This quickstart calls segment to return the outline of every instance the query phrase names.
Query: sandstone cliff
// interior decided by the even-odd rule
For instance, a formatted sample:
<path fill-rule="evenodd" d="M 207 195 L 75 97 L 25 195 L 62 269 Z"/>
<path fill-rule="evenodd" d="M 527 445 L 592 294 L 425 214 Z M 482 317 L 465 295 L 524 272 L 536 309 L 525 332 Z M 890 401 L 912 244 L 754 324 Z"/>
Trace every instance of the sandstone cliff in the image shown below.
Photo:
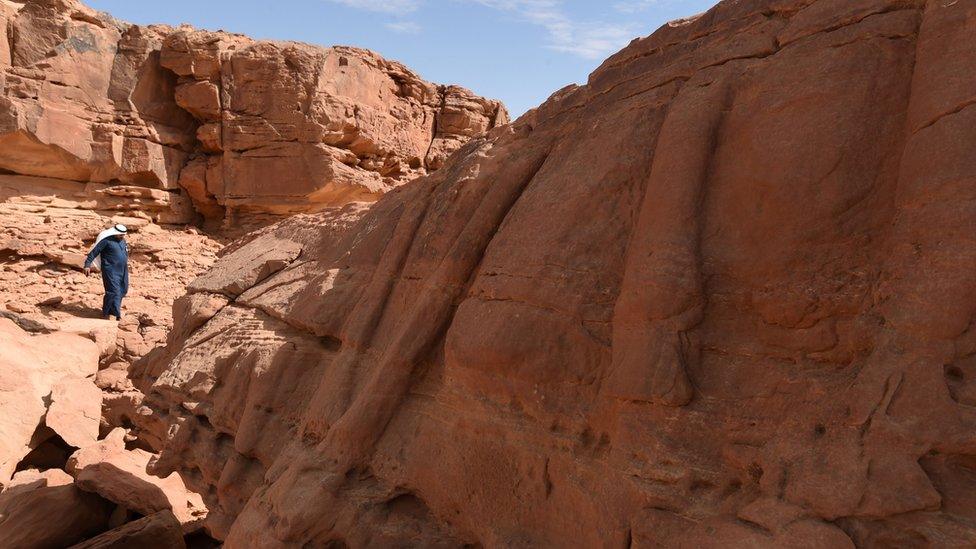
<path fill-rule="evenodd" d="M 165 223 L 192 221 L 193 209 L 180 188 L 186 189 L 198 212 L 209 218 L 222 217 L 225 209 L 277 213 L 314 210 L 358 200 L 373 200 L 394 186 L 440 167 L 444 158 L 470 138 L 508 120 L 500 103 L 478 97 L 463 88 L 430 84 L 399 63 L 388 61 L 369 51 L 345 47 L 323 48 L 297 43 L 255 41 L 239 35 L 162 26 L 134 26 L 93 11 L 74 0 L 33 0 L 25 4 L 2 0 L 0 10 L 0 185 L 17 188 L 43 187 L 84 197 L 101 209 L 140 210 Z"/>
<path fill-rule="evenodd" d="M 180 302 L 169 345 L 136 368 L 159 419 L 170 428 L 156 471 L 182 471 L 210 505 L 209 528 L 230 547 L 325 546 L 752 546 L 971 546 L 976 544 L 976 244 L 976 107 L 976 0 L 727 0 L 701 16 L 671 24 L 609 58 L 582 87 L 566 88 L 515 123 L 469 144 L 440 171 L 386 195 L 358 222 L 345 223 L 333 213 L 295 217 L 236 245 Z"/>

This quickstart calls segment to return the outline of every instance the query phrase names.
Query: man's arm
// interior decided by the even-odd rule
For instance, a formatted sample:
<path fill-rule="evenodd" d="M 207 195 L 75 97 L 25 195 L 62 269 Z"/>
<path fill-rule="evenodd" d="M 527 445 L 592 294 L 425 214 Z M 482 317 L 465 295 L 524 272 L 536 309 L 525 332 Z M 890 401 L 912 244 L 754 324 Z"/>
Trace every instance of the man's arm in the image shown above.
<path fill-rule="evenodd" d="M 86 275 L 90 274 L 91 265 L 95 258 L 100 255 L 107 243 L 109 239 L 105 238 L 93 247 L 86 257 L 84 264 L 84 271 Z"/>

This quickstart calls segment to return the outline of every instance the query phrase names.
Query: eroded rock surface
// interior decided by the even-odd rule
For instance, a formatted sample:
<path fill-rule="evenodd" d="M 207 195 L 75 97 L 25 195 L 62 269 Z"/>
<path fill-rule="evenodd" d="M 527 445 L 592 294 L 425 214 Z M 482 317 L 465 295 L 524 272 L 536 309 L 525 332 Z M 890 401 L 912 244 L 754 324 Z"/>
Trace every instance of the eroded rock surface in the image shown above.
<path fill-rule="evenodd" d="M 100 279 L 83 277 L 79 271 L 97 233 L 118 222 L 130 227 L 132 285 L 123 307 L 129 317 L 114 339 L 99 338 L 105 360 L 133 361 L 163 343 L 172 324 L 170 309 L 187 284 L 211 266 L 220 247 L 245 231 L 292 213 L 342 207 L 353 202 L 370 203 L 395 186 L 439 168 L 448 155 L 472 138 L 508 120 L 503 106 L 458 87 L 431 84 L 400 64 L 361 49 L 251 40 L 244 36 L 159 25 L 132 25 L 95 11 L 74 0 L 38 0 L 25 3 L 0 1 L 0 289 L 0 310 L 53 330 L 76 331 L 77 317 L 100 316 Z"/>
<path fill-rule="evenodd" d="M 180 476 L 174 473 L 162 478 L 152 476 L 147 471 L 152 454 L 140 449 L 127 449 L 124 442 L 125 430 L 118 428 L 109 433 L 104 439 L 80 449 L 71 456 L 67 463 L 67 470 L 75 479 L 76 485 L 84 490 L 94 492 L 111 501 L 146 516 L 165 510 L 171 510 L 185 531 L 189 533 L 198 530 L 207 512 L 198 495 L 188 492 Z"/>
<path fill-rule="evenodd" d="M 161 26 L 132 26 L 71 0 L 0 1 L 0 436 L 0 543 L 6 547 L 64 547 L 94 537 L 83 546 L 176 546 L 209 542 L 201 528 L 208 509 L 176 472 L 154 477 L 149 470 L 169 433 L 168 417 L 154 413 L 127 375 L 128 365 L 168 340 L 180 341 L 259 284 L 302 259 L 302 245 L 285 236 L 270 249 L 235 242 L 226 252 L 227 262 L 239 268 L 231 275 L 200 278 L 186 298 L 175 299 L 216 260 L 219 249 L 238 235 L 291 214 L 325 210 L 332 227 L 310 242 L 344 233 L 378 197 L 409 180 L 438 170 L 454 150 L 508 120 L 504 107 L 461 88 L 430 84 L 402 65 L 362 49 L 254 41 L 243 36 Z M 81 274 L 85 255 L 99 231 L 118 222 L 129 226 L 130 286 L 121 323 L 98 319 L 102 292 L 100 278 Z M 300 216 L 286 225 L 295 233 L 308 231 L 319 219 Z M 250 334 L 264 318 L 242 318 L 241 337 Z M 334 346 L 334 340 L 310 338 L 315 345 Z M 185 401 L 184 411 L 205 403 Z M 195 380 L 205 388 L 215 377 Z"/>
<path fill-rule="evenodd" d="M 447 157 L 470 139 L 508 121 L 504 108 L 496 101 L 483 99 L 458 86 L 439 86 L 426 82 L 400 63 L 390 62 L 367 50 L 345 47 L 321 48 L 298 43 L 257 42 L 242 36 L 180 28 L 166 37 L 160 53 L 160 64 L 178 75 L 174 100 L 194 116 L 199 125 L 196 134 L 204 152 L 193 157 L 179 179 L 202 214 L 212 217 L 227 209 L 232 217 L 268 213 L 305 212 L 355 201 L 370 201 L 399 184 L 439 168 Z"/>
<path fill-rule="evenodd" d="M 93 542 L 99 547 L 142 542 L 146 537 L 156 537 L 155 546 L 177 547 L 184 542 L 184 535 L 199 530 L 207 511 L 200 496 L 189 491 L 177 473 L 160 479 L 147 472 L 154 455 L 144 450 L 126 445 L 136 437 L 117 427 L 99 441 L 104 391 L 118 401 L 137 392 L 125 376 L 117 367 L 98 371 L 99 359 L 98 346 L 91 340 L 75 334 L 60 332 L 32 335 L 5 318 L 0 318 L 0 435 L 0 545 L 13 548 L 66 547 L 113 529 Z M 104 414 L 109 420 L 128 425 L 129 417 Z M 114 410 L 127 409 L 116 402 Z M 140 522 L 139 515 L 152 519 Z"/>
<path fill-rule="evenodd" d="M 223 292 L 224 283 L 197 287 L 182 304 L 168 347 L 139 363 L 138 374 L 154 416 L 170 426 L 156 472 L 183 471 L 211 508 L 208 526 L 228 547 L 438 545 L 527 546 L 972 546 L 976 541 L 974 506 L 976 306 L 976 155 L 976 2 L 930 0 L 741 0 L 724 2 L 699 17 L 673 23 L 608 59 L 583 86 L 566 88 L 512 125 L 469 144 L 440 171 L 386 195 L 358 222 L 337 225 L 330 212 L 283 222 L 244 242 L 238 253 L 260 258 L 290 240 L 302 253 L 248 289 Z M 238 280 L 232 254 L 208 275 L 208 281 Z"/>
<path fill-rule="evenodd" d="M 297 43 L 254 41 L 244 36 L 157 25 L 131 25 L 92 10 L 74 0 L 37 0 L 23 4 L 4 1 L 0 13 L 4 49 L 0 49 L 0 187 L 44 187 L 58 200 L 73 202 L 80 208 L 130 211 L 162 223 L 189 223 L 198 215 L 233 225 L 262 221 L 262 215 L 301 212 L 372 200 L 397 185 L 439 168 L 444 158 L 468 140 L 508 120 L 501 103 L 481 98 L 460 87 L 430 84 L 405 67 L 366 50 L 343 47 L 326 48 Z"/>

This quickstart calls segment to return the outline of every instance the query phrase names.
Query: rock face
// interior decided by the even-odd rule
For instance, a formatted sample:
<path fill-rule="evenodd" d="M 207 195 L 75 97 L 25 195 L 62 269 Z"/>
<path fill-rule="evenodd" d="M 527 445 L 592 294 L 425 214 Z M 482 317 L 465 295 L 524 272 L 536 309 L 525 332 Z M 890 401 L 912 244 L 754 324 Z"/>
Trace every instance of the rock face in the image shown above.
<path fill-rule="evenodd" d="M 445 157 L 470 138 L 508 120 L 499 102 L 480 98 L 461 88 L 429 84 L 407 68 L 362 49 L 253 41 L 243 36 L 181 28 L 130 25 L 94 11 L 73 0 L 37 0 L 23 4 L 1 0 L 0 11 L 0 157 L 0 187 L 47 188 L 58 199 L 76 203 L 80 208 L 136 212 L 164 223 L 192 222 L 196 211 L 210 219 L 222 219 L 226 208 L 232 224 L 239 221 L 237 212 L 278 214 L 340 206 L 355 200 L 372 200 L 396 185 L 440 167 Z"/>
<path fill-rule="evenodd" d="M 526 546 L 970 546 L 976 543 L 976 396 L 976 155 L 976 1 L 912 0 L 730 0 L 693 19 L 673 23 L 606 60 L 583 87 L 568 87 L 512 125 L 471 143 L 436 173 L 386 195 L 360 221 L 345 225 L 328 213 L 287 220 L 243 243 L 185 298 L 168 347 L 138 365 L 147 398 L 171 431 L 156 468 L 189 472 L 211 508 L 209 527 L 229 547 L 439 545 Z M 239 276 L 231 256 L 278 259 L 283 240 L 302 249 L 294 260 L 266 276 Z"/>
<path fill-rule="evenodd" d="M 164 222 L 185 222 L 192 219 L 192 208 L 188 200 L 176 191 L 179 172 L 193 146 L 194 118 L 177 105 L 173 97 L 176 76 L 158 65 L 158 49 L 165 29 L 133 27 L 99 14 L 72 0 L 40 0 L 22 4 L 4 2 L 10 55 L 0 74 L 0 170 L 2 187 L 52 187 L 52 194 L 64 200 L 72 200 L 89 209 L 120 209 L 140 212 Z"/>

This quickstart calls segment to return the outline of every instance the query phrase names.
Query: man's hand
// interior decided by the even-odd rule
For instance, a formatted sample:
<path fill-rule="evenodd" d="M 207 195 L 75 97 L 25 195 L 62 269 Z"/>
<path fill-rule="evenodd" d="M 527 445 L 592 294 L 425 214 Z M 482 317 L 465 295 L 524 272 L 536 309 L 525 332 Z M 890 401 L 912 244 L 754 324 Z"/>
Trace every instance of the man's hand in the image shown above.
<path fill-rule="evenodd" d="M 85 267 L 83 270 L 85 276 L 90 276 L 91 272 L 91 268 L 89 267 Z"/>

